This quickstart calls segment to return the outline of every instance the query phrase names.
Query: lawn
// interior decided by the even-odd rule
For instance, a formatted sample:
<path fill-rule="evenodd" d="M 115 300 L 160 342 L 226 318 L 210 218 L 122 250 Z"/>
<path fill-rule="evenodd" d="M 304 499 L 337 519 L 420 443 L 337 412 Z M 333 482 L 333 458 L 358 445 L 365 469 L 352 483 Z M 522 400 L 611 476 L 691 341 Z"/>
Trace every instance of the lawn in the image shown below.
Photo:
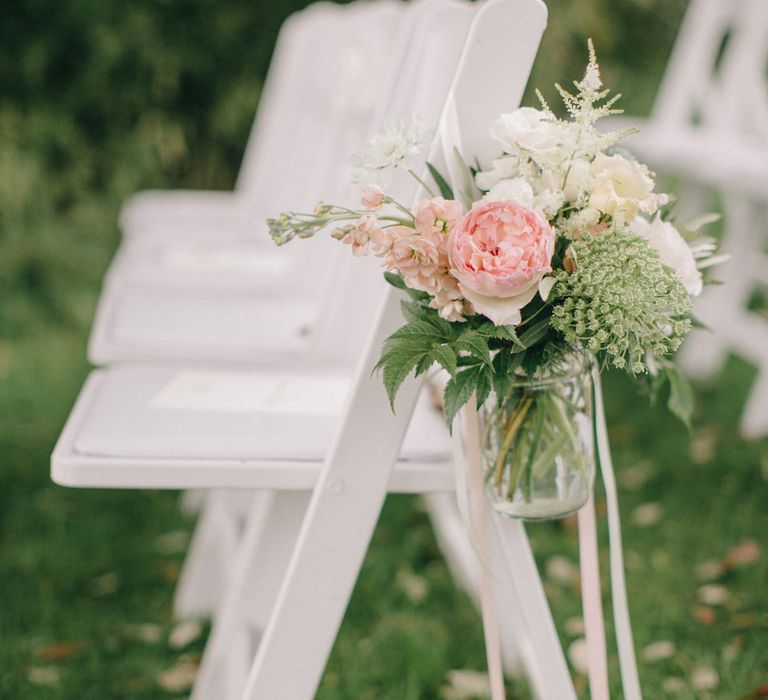
<path fill-rule="evenodd" d="M 178 698 L 188 687 L 189 673 L 202 649 L 206 628 L 178 628 L 171 617 L 170 600 L 193 523 L 180 513 L 178 493 L 69 490 L 52 485 L 48 475 L 49 453 L 87 373 L 86 344 L 100 283 L 119 240 L 116 218 L 121 201 L 131 192 L 150 187 L 231 188 L 248 133 L 279 22 L 301 2 L 255 3 L 238 0 L 136 1 L 72 0 L 66 3 L 16 3 L 4 8 L 0 29 L 0 535 L 0 699 Z M 621 489 L 629 594 L 644 687 L 647 698 L 758 698 L 768 694 L 768 440 L 746 443 L 738 437 L 738 417 L 755 370 L 733 357 L 712 384 L 699 386 L 695 425 L 691 436 L 660 407 L 652 407 L 620 376 L 607 377 L 607 412 Z M 454 587 L 417 498 L 389 498 L 317 697 L 327 700 L 461 698 L 462 678 L 448 673 L 485 668 L 480 620 L 464 595 Z M 595 39 L 607 82 L 626 94 L 625 108 L 639 115 L 648 111 L 686 3 L 657 0 L 549 1 L 551 21 L 532 81 L 551 96 L 551 81 L 579 77 L 587 35 Z M 528 528 L 562 637 L 568 650 L 579 637 L 580 597 L 576 579 L 577 541 L 573 521 L 562 521 Z M 510 681 L 510 698 L 528 697 L 523 681 Z M 612 654 L 612 683 L 618 688 L 616 657 Z M 576 679 L 586 698 L 584 677 Z"/>

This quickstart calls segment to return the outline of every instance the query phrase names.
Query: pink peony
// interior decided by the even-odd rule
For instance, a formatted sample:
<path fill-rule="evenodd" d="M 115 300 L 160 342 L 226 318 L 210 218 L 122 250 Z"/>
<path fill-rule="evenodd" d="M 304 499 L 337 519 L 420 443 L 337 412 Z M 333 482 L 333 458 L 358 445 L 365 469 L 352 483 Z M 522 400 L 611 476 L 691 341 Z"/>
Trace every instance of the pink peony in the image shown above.
<path fill-rule="evenodd" d="M 478 312 L 486 316 L 497 325 L 518 325 L 522 319 L 520 310 L 535 297 L 540 279 L 552 269 L 550 263 L 554 251 L 555 233 L 540 213 L 511 201 L 481 201 L 476 204 L 453 231 L 449 243 L 450 272 L 457 278 L 461 291 Z"/>

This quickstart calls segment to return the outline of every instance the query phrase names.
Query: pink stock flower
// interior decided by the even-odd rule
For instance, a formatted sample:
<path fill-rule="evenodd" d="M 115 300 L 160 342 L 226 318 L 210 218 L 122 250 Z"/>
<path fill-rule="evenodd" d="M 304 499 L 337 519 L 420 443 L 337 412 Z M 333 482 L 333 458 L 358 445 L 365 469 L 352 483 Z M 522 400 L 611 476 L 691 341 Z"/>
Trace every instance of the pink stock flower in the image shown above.
<path fill-rule="evenodd" d="M 451 232 L 463 215 L 462 206 L 458 201 L 444 199 L 439 197 L 420 201 L 414 208 L 412 212 L 415 220 L 414 225 L 415 230 L 424 237 L 431 238 L 438 246 Z"/>
<path fill-rule="evenodd" d="M 389 226 L 382 228 L 377 228 L 370 234 L 370 242 L 375 255 L 381 257 L 385 256 L 391 251 L 395 241 L 413 234 L 413 230 L 405 226 Z"/>
<path fill-rule="evenodd" d="M 343 242 L 351 246 L 353 255 L 358 256 L 367 255 L 369 243 L 372 237 L 375 237 L 380 230 L 377 225 L 377 219 L 372 216 L 364 216 L 357 221 L 356 225 L 343 237 Z"/>
<path fill-rule="evenodd" d="M 452 233 L 449 242 L 449 253 L 451 272 L 458 281 L 461 292 L 472 304 L 478 313 L 485 315 L 496 325 L 517 325 L 522 321 L 521 309 L 535 297 L 540 279 L 552 269 L 550 263 L 554 251 L 555 233 L 540 213 L 511 201 L 481 201 L 474 206 Z"/>
<path fill-rule="evenodd" d="M 435 285 L 435 277 L 440 269 L 440 257 L 438 249 L 432 241 L 417 235 L 397 237 L 385 259 L 386 268 L 390 270 L 398 270 L 402 275 L 407 285 L 414 289 L 431 292 Z"/>
<path fill-rule="evenodd" d="M 369 210 L 377 210 L 382 206 L 385 196 L 382 188 L 377 185 L 366 185 L 363 189 L 362 205 Z"/>

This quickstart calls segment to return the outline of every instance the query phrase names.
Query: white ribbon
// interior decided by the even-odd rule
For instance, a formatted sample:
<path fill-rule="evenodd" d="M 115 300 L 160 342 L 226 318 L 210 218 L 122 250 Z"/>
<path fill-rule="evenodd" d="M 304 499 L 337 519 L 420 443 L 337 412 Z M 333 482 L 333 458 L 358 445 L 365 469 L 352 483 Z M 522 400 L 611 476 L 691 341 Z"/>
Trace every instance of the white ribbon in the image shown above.
<path fill-rule="evenodd" d="M 596 367 L 593 371 L 595 429 L 600 469 L 606 493 L 609 539 L 612 605 L 619 658 L 620 669 L 625 700 L 642 700 L 642 696 L 638 674 L 627 598 L 623 559 L 620 517 L 615 476 L 611 457 L 605 418 L 601 381 L 599 372 Z"/>

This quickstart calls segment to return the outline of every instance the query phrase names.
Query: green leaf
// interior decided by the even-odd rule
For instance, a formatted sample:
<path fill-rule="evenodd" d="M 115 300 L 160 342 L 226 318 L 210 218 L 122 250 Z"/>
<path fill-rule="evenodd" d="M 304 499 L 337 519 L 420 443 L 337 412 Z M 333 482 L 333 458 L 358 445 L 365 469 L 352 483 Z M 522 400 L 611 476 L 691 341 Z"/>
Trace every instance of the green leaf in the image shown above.
<path fill-rule="evenodd" d="M 455 197 L 452 189 L 446 180 L 430 162 L 427 162 L 426 165 L 440 192 L 443 198 L 453 200 Z"/>
<path fill-rule="evenodd" d="M 676 368 L 665 368 L 665 372 L 670 385 L 670 392 L 667 405 L 672 414 L 682 421 L 690 432 L 691 426 L 691 421 L 694 405 L 694 397 L 693 390 L 690 384 Z"/>
<path fill-rule="evenodd" d="M 457 350 L 467 352 L 481 360 L 485 363 L 489 365 L 491 364 L 490 352 L 487 339 L 474 330 L 470 329 L 463 332 L 456 341 Z"/>
<path fill-rule="evenodd" d="M 387 282 L 394 287 L 402 290 L 406 290 L 408 289 L 403 278 L 399 273 L 390 272 L 386 271 L 388 272 L 384 272 L 384 277 Z"/>
<path fill-rule="evenodd" d="M 524 358 L 525 353 L 518 353 L 512 354 L 511 350 L 502 350 L 497 353 L 493 359 L 493 386 L 498 396 L 502 397 L 507 395 L 512 384 L 515 380 L 515 371 L 520 365 Z"/>
<path fill-rule="evenodd" d="M 476 328 L 477 332 L 483 336 L 499 340 L 504 340 L 509 341 L 523 349 L 525 348 L 514 329 L 508 326 L 498 326 L 490 322 L 486 322 Z"/>
<path fill-rule="evenodd" d="M 474 367 L 468 368 L 457 373 L 455 377 L 448 381 L 445 387 L 444 398 L 443 402 L 444 410 L 450 431 L 452 431 L 452 425 L 455 416 L 463 405 L 467 403 L 476 387 L 478 376 L 478 369 L 483 365 L 477 365 Z"/>
<path fill-rule="evenodd" d="M 385 352 L 377 364 L 375 370 L 381 369 L 384 386 L 388 396 L 390 406 L 394 411 L 394 402 L 399 388 L 423 357 L 425 352 L 414 352 L 407 349 L 396 348 Z"/>
<path fill-rule="evenodd" d="M 385 344 L 392 340 L 406 340 L 410 341 L 423 339 L 433 343 L 443 342 L 449 338 L 439 330 L 436 326 L 425 320 L 413 320 L 401 327 L 386 339 Z"/>
<path fill-rule="evenodd" d="M 430 356 L 433 360 L 439 364 L 453 377 L 456 375 L 457 369 L 457 357 L 454 351 L 447 345 L 441 345 L 436 347 L 431 351 Z"/>
<path fill-rule="evenodd" d="M 492 371 L 487 365 L 478 364 L 459 371 L 446 385 L 444 395 L 444 411 L 448 422 L 449 430 L 452 430 L 453 419 L 462 406 L 468 402 L 475 391 L 478 407 L 486 400 L 490 392 L 492 383 Z"/>
<path fill-rule="evenodd" d="M 519 336 L 519 340 L 522 348 L 529 348 L 541 341 L 548 334 L 550 327 L 550 320 L 548 317 L 538 321 L 524 330 Z"/>

